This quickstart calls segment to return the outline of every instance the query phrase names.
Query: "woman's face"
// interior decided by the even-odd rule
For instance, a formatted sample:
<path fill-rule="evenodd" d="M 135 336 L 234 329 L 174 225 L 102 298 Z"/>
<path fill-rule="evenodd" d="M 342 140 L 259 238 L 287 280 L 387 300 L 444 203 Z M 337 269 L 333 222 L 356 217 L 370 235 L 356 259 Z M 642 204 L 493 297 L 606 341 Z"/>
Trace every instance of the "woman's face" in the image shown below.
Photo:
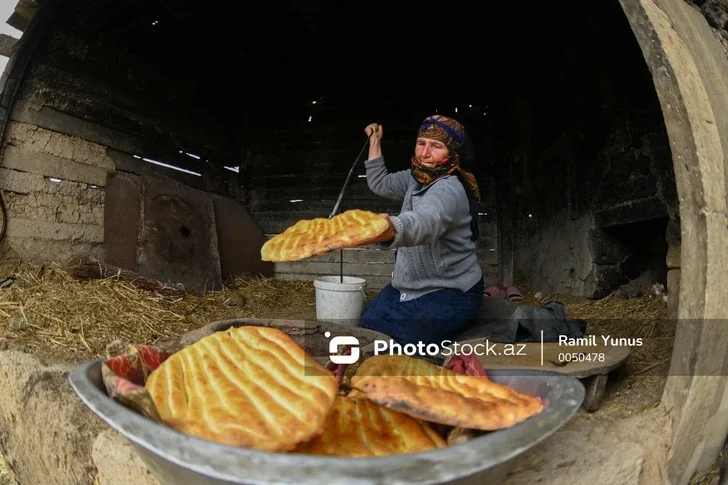
<path fill-rule="evenodd" d="M 422 163 L 424 165 L 431 168 L 441 164 L 448 155 L 449 151 L 445 144 L 439 141 L 426 138 L 418 138 L 416 142 L 415 155 Z"/>

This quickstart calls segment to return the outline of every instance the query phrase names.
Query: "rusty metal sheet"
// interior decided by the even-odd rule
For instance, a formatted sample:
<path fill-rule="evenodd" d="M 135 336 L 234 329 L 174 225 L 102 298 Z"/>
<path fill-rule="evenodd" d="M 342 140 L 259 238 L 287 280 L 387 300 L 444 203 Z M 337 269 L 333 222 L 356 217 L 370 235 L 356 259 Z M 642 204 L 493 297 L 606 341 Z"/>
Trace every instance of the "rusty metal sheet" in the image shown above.
<path fill-rule="evenodd" d="M 269 277 L 273 277 L 273 263 L 261 261 L 260 250 L 266 239 L 263 231 L 244 205 L 232 199 L 214 196 L 214 208 L 221 273 L 222 277 L 226 279 L 245 273 Z"/>
<path fill-rule="evenodd" d="M 142 176 L 141 180 L 145 191 L 143 198 L 144 203 L 137 264 L 140 273 L 171 283 L 182 283 L 188 291 L 195 292 L 222 288 L 222 282 L 217 244 L 217 234 L 212 195 L 188 187 L 173 181 L 159 177 Z"/>
<path fill-rule="evenodd" d="M 104 236 L 107 263 L 173 284 L 182 283 L 188 291 L 195 292 L 221 288 L 224 279 L 245 273 L 270 277 L 274 275 L 273 264 L 260 260 L 260 250 L 266 239 L 263 231 L 244 205 L 234 200 L 195 189 L 170 178 L 152 174 L 139 175 L 116 171 L 108 174 L 106 190 Z"/>
<path fill-rule="evenodd" d="M 137 243 L 141 219 L 141 186 L 137 176 L 116 171 L 111 171 L 107 174 L 105 192 L 104 215 L 104 238 L 105 262 L 132 271 L 136 271 Z"/>

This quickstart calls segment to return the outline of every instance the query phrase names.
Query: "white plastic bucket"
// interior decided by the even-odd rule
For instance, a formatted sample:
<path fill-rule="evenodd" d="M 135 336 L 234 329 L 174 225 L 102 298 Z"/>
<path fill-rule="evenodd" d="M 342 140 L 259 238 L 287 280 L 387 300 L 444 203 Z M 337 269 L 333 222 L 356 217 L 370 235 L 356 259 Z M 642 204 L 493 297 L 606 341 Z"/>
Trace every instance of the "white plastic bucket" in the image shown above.
<path fill-rule="evenodd" d="M 366 298 L 366 280 L 361 278 L 346 276 L 322 276 L 314 279 L 314 284 L 316 296 L 316 320 L 338 323 L 348 325 L 358 326 L 361 312 Z"/>

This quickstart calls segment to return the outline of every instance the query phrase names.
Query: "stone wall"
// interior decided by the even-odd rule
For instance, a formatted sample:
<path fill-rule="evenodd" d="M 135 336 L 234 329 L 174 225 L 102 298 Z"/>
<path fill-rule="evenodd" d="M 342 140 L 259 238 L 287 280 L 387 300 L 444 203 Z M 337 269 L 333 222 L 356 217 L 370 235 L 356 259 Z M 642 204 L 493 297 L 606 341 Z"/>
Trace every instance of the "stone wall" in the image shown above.
<path fill-rule="evenodd" d="M 46 130 L 30 124 L 12 122 L 8 125 L 3 143 L 0 167 L 0 184 L 8 215 L 6 238 L 1 247 L 6 257 L 34 260 L 64 259 L 75 253 L 83 253 L 98 258 L 103 258 L 104 188 L 107 171 L 116 169 L 113 161 L 107 156 L 105 147 L 74 137 Z"/>
<path fill-rule="evenodd" d="M 7 210 L 7 232 L 0 248 L 4 257 L 44 262 L 61 261 L 78 252 L 103 260 L 105 256 L 105 211 L 107 175 L 117 171 L 133 174 L 166 177 L 198 190 L 242 202 L 244 197 L 238 166 L 242 165 L 243 151 L 230 156 L 230 147 L 216 142 L 219 131 L 211 123 L 204 129 L 195 128 L 200 119 L 191 114 L 181 117 L 169 112 L 170 100 L 165 97 L 149 98 L 152 88 L 170 91 L 170 83 L 159 83 L 149 66 L 136 57 L 119 55 L 112 41 L 99 37 L 88 43 L 88 26 L 80 22 L 72 23 L 56 22 L 44 36 L 26 67 L 22 62 L 10 62 L 3 90 L 17 84 L 18 91 L 9 113 L 0 148 L 0 188 Z M 127 76 L 120 76 L 120 69 L 127 69 Z M 21 50 L 13 56 L 28 55 Z"/>
<path fill-rule="evenodd" d="M 568 50 L 560 68 L 563 72 L 548 85 L 522 94 L 504 115 L 504 132 L 516 132 L 517 143 L 501 152 L 510 163 L 502 176 L 511 180 L 512 191 L 502 200 L 513 226 L 515 271 L 521 278 L 542 292 L 567 292 L 599 299 L 646 271 L 653 269 L 660 283 L 667 283 L 666 255 L 669 243 L 679 248 L 679 216 L 669 143 L 652 79 L 638 46 L 619 7 L 598 3 L 584 7 L 585 22 L 572 33 L 581 41 Z"/>

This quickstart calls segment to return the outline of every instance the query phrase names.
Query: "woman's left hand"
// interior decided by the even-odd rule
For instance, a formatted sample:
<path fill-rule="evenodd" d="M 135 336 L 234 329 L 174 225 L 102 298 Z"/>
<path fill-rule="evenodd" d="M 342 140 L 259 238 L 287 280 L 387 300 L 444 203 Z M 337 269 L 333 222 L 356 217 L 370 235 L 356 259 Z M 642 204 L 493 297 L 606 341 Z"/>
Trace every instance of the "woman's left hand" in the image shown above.
<path fill-rule="evenodd" d="M 387 229 L 381 236 L 377 238 L 377 243 L 390 242 L 394 240 L 395 236 L 395 232 L 389 214 L 384 213 L 380 213 L 379 216 L 383 217 L 387 220 L 389 224 Z"/>

